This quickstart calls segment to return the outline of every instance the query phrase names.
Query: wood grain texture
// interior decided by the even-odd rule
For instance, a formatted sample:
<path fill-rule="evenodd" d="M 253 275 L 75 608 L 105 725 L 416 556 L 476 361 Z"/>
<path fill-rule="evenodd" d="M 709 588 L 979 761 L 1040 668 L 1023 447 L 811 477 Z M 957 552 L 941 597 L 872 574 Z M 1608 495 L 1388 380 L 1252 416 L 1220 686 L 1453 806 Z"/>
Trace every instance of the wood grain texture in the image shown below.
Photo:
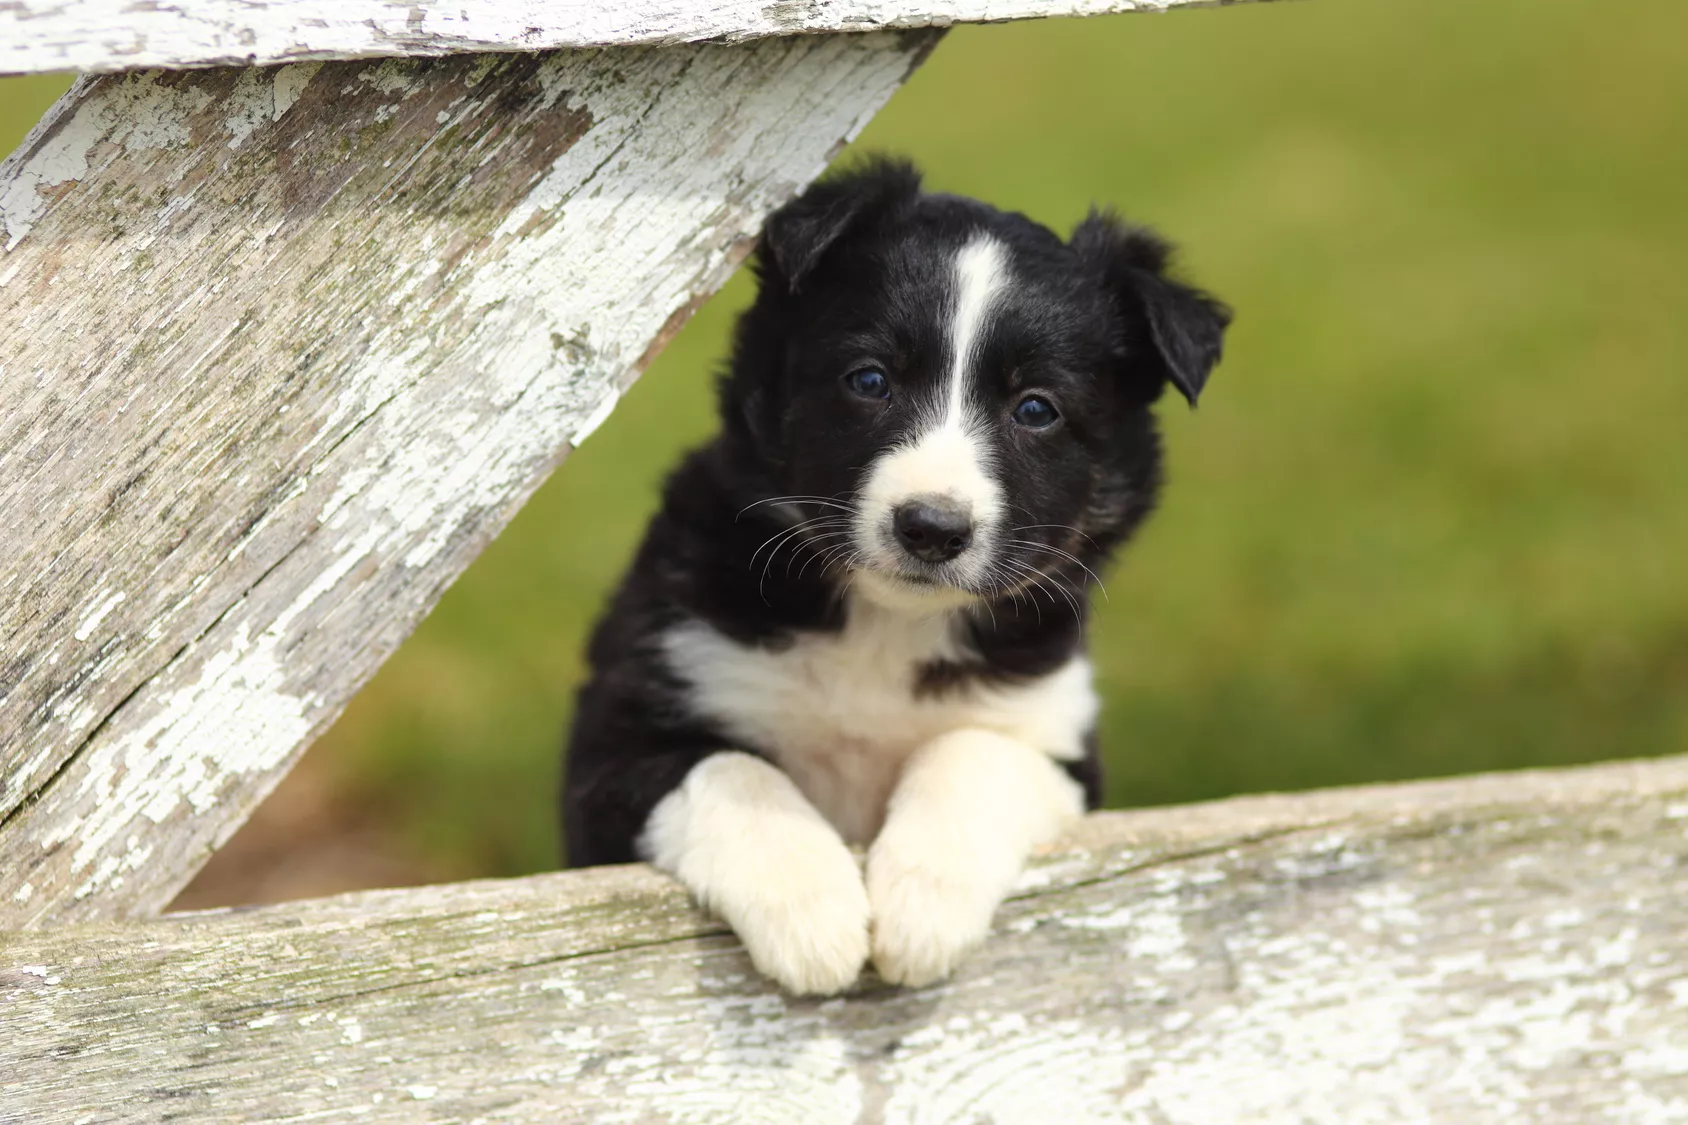
<path fill-rule="evenodd" d="M 608 414 L 621 390 L 749 248 L 765 213 L 809 181 L 905 78 L 939 32 L 902 32 L 702 46 L 138 74 L 81 80 L 0 171 L 0 674 L 0 927 L 152 913 L 162 908 L 566 452 Z"/>
<path fill-rule="evenodd" d="M 704 41 L 732 42 L 798 33 L 849 32 L 948 26 L 955 23 L 1158 10 L 1189 3 L 1211 3 L 1219 0 L 774 0 L 316 0 L 188 0 L 139 4 L 125 0 L 12 0 L 0 5 L 0 74 L 69 70 L 99 72 L 156 67 L 258 65 L 316 60 L 631 45 L 668 45 Z"/>
<path fill-rule="evenodd" d="M 1185 1125 L 1256 1121 L 1359 1125 L 1679 1121 L 1688 1107 L 1688 759 L 1097 815 L 1026 874 L 985 948 L 949 983 L 919 991 L 890 990 L 868 978 L 849 996 L 824 1002 L 787 999 L 755 976 L 736 941 L 649 868 L 632 867 L 415 890 L 0 936 L 0 1121 L 36 1124 L 136 1121 L 414 1121 L 944 1123 L 1122 1122 Z"/>

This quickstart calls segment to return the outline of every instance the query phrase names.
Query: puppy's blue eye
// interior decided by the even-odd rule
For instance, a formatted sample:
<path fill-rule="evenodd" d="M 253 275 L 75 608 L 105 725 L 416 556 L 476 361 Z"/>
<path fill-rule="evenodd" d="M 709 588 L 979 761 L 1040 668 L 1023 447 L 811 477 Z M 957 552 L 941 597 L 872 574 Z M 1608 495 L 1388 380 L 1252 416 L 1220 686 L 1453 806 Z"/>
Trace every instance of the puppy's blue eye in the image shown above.
<path fill-rule="evenodd" d="M 884 372 L 875 368 L 864 368 L 853 372 L 845 377 L 845 383 L 853 393 L 863 398 L 881 400 L 888 398 L 891 392 L 890 382 Z"/>
<path fill-rule="evenodd" d="M 1028 428 L 1037 429 L 1045 428 L 1054 423 L 1059 416 L 1054 406 L 1047 400 L 1040 397 L 1032 396 L 1021 401 L 1015 408 L 1012 416 L 1017 423 Z"/>

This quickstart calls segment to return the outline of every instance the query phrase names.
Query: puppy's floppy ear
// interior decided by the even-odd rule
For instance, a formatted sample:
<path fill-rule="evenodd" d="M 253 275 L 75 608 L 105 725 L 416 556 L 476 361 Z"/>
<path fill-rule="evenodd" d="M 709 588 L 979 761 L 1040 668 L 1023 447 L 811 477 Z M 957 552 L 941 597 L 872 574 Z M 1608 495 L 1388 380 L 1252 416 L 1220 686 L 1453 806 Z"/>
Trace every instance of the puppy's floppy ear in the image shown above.
<path fill-rule="evenodd" d="M 1221 357 L 1224 331 L 1233 316 L 1229 308 L 1209 295 L 1165 275 L 1172 247 L 1151 231 L 1126 226 L 1113 212 L 1093 211 L 1075 230 L 1069 244 L 1085 265 L 1097 275 L 1124 315 L 1143 320 L 1168 380 L 1194 405 L 1211 371 Z"/>
<path fill-rule="evenodd" d="M 824 254 L 850 227 L 871 214 L 918 195 L 921 175 L 908 161 L 877 157 L 850 171 L 821 180 L 769 217 L 762 237 L 760 255 L 765 275 L 781 278 L 792 293 L 819 262 Z"/>

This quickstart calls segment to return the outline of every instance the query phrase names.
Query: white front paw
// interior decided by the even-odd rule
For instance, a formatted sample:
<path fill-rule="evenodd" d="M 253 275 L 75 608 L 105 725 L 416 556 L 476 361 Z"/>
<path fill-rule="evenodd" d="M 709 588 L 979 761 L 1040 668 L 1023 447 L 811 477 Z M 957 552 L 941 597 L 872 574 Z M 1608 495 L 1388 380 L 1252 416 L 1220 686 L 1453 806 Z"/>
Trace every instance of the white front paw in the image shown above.
<path fill-rule="evenodd" d="M 831 995 L 849 986 L 857 977 L 870 952 L 866 897 L 858 881 L 849 896 L 842 894 L 806 896 L 787 901 L 762 903 L 744 912 L 734 926 L 757 969 L 797 995 Z"/>
<path fill-rule="evenodd" d="M 856 862 L 840 844 L 826 849 L 796 849 L 810 855 L 785 855 L 777 865 L 770 865 L 756 884 L 740 888 L 732 903 L 720 903 L 721 911 L 745 945 L 756 968 L 796 995 L 829 995 L 847 988 L 857 977 L 869 953 L 869 903 Z"/>
<path fill-rule="evenodd" d="M 958 871 L 944 872 L 899 860 L 894 854 L 876 853 L 869 861 L 867 887 L 873 911 L 873 961 L 880 976 L 888 983 L 917 987 L 948 977 L 964 955 L 983 942 L 988 933 L 998 897 L 987 883 Z"/>
<path fill-rule="evenodd" d="M 791 780 L 767 761 L 742 752 L 723 751 L 694 766 L 684 782 L 653 808 L 640 843 L 640 853 L 656 866 L 677 876 L 706 908 L 720 915 L 738 934 L 758 970 L 797 994 L 828 994 L 840 991 L 855 980 L 869 953 L 869 906 L 858 863 L 838 835 L 801 795 Z"/>

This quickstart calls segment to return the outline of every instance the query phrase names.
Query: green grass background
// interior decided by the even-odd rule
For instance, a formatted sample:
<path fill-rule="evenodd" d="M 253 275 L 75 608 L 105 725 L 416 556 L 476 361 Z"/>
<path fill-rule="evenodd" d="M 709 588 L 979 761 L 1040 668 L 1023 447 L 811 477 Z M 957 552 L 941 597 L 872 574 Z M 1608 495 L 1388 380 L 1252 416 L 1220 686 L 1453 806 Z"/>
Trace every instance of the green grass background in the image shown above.
<path fill-rule="evenodd" d="M 1197 413 L 1167 402 L 1171 484 L 1162 510 L 1110 578 L 1096 636 L 1111 805 L 1688 751 L 1688 19 L 1683 0 L 1320 0 L 956 30 L 855 146 L 909 153 L 935 188 L 974 194 L 1065 229 L 1094 201 L 1111 202 L 1181 242 L 1187 272 L 1237 307 L 1227 355 Z M 709 381 L 748 289 L 742 276 L 696 317 L 605 425 L 542 490 L 311 753 L 384 826 L 443 873 L 518 873 L 553 864 L 556 758 L 587 629 L 636 541 L 667 465 L 712 429 Z M 0 82 L 0 145 L 12 144 L 64 79 Z"/>

